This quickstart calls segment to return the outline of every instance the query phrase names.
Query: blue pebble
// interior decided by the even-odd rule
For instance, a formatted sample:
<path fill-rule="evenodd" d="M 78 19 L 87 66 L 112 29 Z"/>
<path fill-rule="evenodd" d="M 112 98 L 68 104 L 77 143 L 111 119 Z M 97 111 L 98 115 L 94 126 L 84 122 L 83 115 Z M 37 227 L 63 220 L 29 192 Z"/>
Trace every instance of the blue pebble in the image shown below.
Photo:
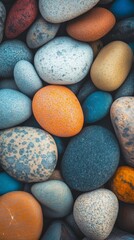
<path fill-rule="evenodd" d="M 85 122 L 88 123 L 92 123 L 100 120 L 105 117 L 108 113 L 110 109 L 112 102 L 112 98 L 111 94 L 101 91 L 96 91 L 87 97 L 82 106 L 82 107 L 84 114 Z"/>
<path fill-rule="evenodd" d="M 32 97 L 39 89 L 43 87 L 43 84 L 41 80 L 37 74 L 33 65 L 29 62 L 25 60 L 22 60 L 16 63 L 14 70 L 14 76 L 16 84 L 20 90 L 22 92 L 30 97 Z"/>
<path fill-rule="evenodd" d="M 19 61 L 22 60 L 26 60 L 31 62 L 33 58 L 33 54 L 32 53 L 29 49 L 25 43 L 19 40 L 8 40 L 0 44 L 0 77 L 8 78 L 13 76 L 13 72 L 15 64 Z"/>
<path fill-rule="evenodd" d="M 31 104 L 31 100 L 26 96 L 20 92 L 15 90 L 9 89 L 4 89 L 0 90 L 0 129 L 3 129 L 12 127 L 20 124 L 28 119 L 32 114 Z"/>
<path fill-rule="evenodd" d="M 64 155 L 63 154 L 65 150 L 66 145 L 65 144 L 62 138 L 56 137 L 58 136 L 53 136 L 54 139 L 56 143 L 58 151 L 58 156 Z"/>
<path fill-rule="evenodd" d="M 66 149 L 62 159 L 61 165 L 61 169 L 62 175 L 67 185 L 72 189 L 84 192 L 93 190 L 98 188 L 104 185 L 113 175 L 116 170 L 119 163 L 120 155 L 120 151 L 118 143 L 115 137 L 112 132 L 100 126 L 91 126 L 85 128 L 76 136 L 71 139 Z"/>
<path fill-rule="evenodd" d="M 23 185 L 23 184 L 18 181 L 7 174 L 8 173 L 3 172 L 1 173 L 0 174 L 0 195 L 6 194 L 6 193 L 14 191 L 18 191 L 22 189 Z"/>
<path fill-rule="evenodd" d="M 18 88 L 14 80 L 15 79 L 3 79 L 5 80 L 0 80 L 0 89 L 11 89 L 18 90 Z"/>
<path fill-rule="evenodd" d="M 97 89 L 94 85 L 91 80 L 87 79 L 82 86 L 79 91 L 77 95 L 77 97 L 80 102 L 81 103 L 92 93 L 96 91 Z"/>
<path fill-rule="evenodd" d="M 115 0 L 111 6 L 110 9 L 115 16 L 116 18 L 120 19 L 130 17 L 134 15 L 134 1 L 132 0 Z"/>

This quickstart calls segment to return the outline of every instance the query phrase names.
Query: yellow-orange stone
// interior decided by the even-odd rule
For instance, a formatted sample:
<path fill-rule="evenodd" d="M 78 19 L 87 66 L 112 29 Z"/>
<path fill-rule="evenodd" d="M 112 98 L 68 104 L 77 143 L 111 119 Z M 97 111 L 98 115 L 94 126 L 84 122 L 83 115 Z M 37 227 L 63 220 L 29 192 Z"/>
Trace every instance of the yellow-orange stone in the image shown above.
<path fill-rule="evenodd" d="M 43 225 L 43 217 L 41 208 L 39 204 L 34 198 L 31 194 L 24 192 L 18 191 L 14 192 L 11 192 L 4 195 L 0 197 L 0 240 L 39 240 L 42 231 Z"/>
<path fill-rule="evenodd" d="M 124 201 L 122 202 L 130 203 L 134 204 L 134 168 L 126 166 L 122 166 L 120 167 L 119 167 L 114 176 L 111 182 L 111 190 L 115 193 L 119 200 Z"/>
<path fill-rule="evenodd" d="M 72 37 L 78 40 L 87 42 L 89 41 L 93 41 L 97 40 L 101 38 L 105 35 L 112 29 L 115 24 L 116 20 L 113 14 L 108 10 L 104 8 L 98 7 L 92 9 L 83 15 L 69 22 L 67 26 L 67 33 Z"/>
<path fill-rule="evenodd" d="M 34 115 L 39 124 L 47 131 L 52 134 L 61 137 L 70 137 L 75 135 L 79 133 L 81 130 L 83 126 L 84 118 L 82 109 L 80 104 L 77 98 L 73 92 L 66 87 L 62 86 L 60 86 L 51 85 L 43 88 L 38 91 L 34 96 L 32 106 Z"/>

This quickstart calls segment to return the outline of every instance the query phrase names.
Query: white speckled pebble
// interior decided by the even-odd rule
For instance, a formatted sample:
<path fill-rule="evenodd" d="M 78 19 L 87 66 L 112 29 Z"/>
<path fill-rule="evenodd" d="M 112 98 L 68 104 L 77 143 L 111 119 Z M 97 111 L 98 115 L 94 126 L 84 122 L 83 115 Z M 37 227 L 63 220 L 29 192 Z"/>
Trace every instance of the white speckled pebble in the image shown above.
<path fill-rule="evenodd" d="M 74 205 L 74 209 L 73 212 L 75 220 L 80 229 L 84 234 L 86 236 L 90 239 L 90 238 L 94 240 L 103 240 L 107 238 L 111 232 L 115 223 L 117 217 L 118 211 L 118 201 L 114 193 L 106 189 L 101 189 L 80 195 L 77 199 Z"/>
<path fill-rule="evenodd" d="M 93 51 L 89 44 L 80 42 L 72 39 L 73 38 L 67 37 L 57 37 L 48 43 L 38 50 L 35 56 L 34 61 L 35 67 L 40 77 L 46 82 L 52 84 L 58 84 L 62 85 L 73 84 L 78 82 L 82 80 L 88 73 L 93 60 Z"/>
<path fill-rule="evenodd" d="M 39 9 L 41 14 L 47 21 L 55 23 L 59 23 L 67 21 L 76 17 L 84 13 L 94 7 L 99 1 L 99 0 L 60 0 L 39 0 Z"/>
<path fill-rule="evenodd" d="M 17 87 L 21 90 L 20 91 L 27 95 L 31 97 L 41 88 L 43 87 L 43 84 L 41 80 L 37 74 L 33 65 L 29 62 L 25 60 L 22 60 L 16 63 L 14 70 L 14 76 Z"/>

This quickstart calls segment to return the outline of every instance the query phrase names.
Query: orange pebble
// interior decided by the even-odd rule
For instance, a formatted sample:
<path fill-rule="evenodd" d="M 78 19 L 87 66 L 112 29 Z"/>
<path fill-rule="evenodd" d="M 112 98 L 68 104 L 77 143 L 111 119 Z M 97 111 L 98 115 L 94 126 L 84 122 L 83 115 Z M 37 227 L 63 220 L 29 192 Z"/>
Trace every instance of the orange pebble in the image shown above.
<path fill-rule="evenodd" d="M 119 167 L 114 176 L 111 182 L 111 190 L 115 193 L 119 200 L 124 201 L 122 202 L 130 203 L 134 204 L 134 168 L 126 166 L 122 166 L 120 167 Z"/>
<path fill-rule="evenodd" d="M 108 10 L 104 8 L 98 7 L 96 7 L 89 11 L 85 14 L 69 22 L 67 26 L 67 33 L 72 37 L 78 40 L 83 41 L 94 41 L 99 39 L 106 35 L 113 27 L 115 24 L 116 20 L 113 14 Z"/>
<path fill-rule="evenodd" d="M 36 240 L 40 239 L 41 231 L 42 233 L 43 223 L 43 217 L 41 208 L 39 204 L 36 200 L 31 194 L 24 192 L 18 191 L 15 192 L 11 192 L 6 194 L 1 197 L 0 198 L 0 240 L 23 240 L 21 239 L 28 240 Z"/>
<path fill-rule="evenodd" d="M 83 126 L 84 118 L 82 109 L 78 100 L 72 91 L 67 88 L 68 87 L 61 86 L 49 85 L 39 90 L 34 96 L 32 106 L 34 115 L 39 124 L 47 131 L 52 134 L 61 137 L 70 137 L 75 135 L 79 133 L 81 130 Z"/>

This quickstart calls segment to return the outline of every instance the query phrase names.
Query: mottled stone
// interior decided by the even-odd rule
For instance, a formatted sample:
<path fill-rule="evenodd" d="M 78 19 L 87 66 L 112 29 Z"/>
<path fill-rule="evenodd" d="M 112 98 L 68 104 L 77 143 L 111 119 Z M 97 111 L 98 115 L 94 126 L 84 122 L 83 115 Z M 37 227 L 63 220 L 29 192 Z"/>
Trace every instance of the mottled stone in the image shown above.
<path fill-rule="evenodd" d="M 62 85 L 73 84 L 78 82 L 82 80 L 87 74 L 89 70 L 93 60 L 93 51 L 89 44 L 80 42 L 73 39 L 69 37 L 58 37 L 52 40 L 48 43 L 46 44 L 36 52 L 34 60 L 35 67 L 40 77 L 46 82 L 52 84 L 57 84 Z"/>
<path fill-rule="evenodd" d="M 53 138 L 46 132 L 40 129 L 27 127 L 16 127 L 1 132 L 0 137 L 0 143 L 1 141 L 0 150 L 0 160 L 1 164 L 5 171 L 12 176 L 17 179 L 21 181 L 28 182 L 38 182 L 47 180 L 51 175 L 56 165 L 57 161 L 57 148 Z"/>
<path fill-rule="evenodd" d="M 112 104 L 111 111 L 111 118 L 116 134 L 121 146 L 124 157 L 126 161 L 130 166 L 134 166 L 134 97 L 122 97 L 118 99 Z"/>
<path fill-rule="evenodd" d="M 47 22 L 46 20 L 41 17 L 39 18 L 38 18 L 30 28 L 28 31 L 26 39 L 27 43 L 28 46 L 33 49 L 36 48 L 40 47 L 49 41 L 54 38 L 59 29 L 60 25 L 59 24 L 55 24 Z"/>
<path fill-rule="evenodd" d="M 4 25 L 6 17 L 6 10 L 4 5 L 1 1 L 0 4 L 0 44 L 2 42 L 4 29 Z"/>
<path fill-rule="evenodd" d="M 67 215 L 71 212 L 73 205 L 73 197 L 71 192 L 69 188 L 64 182 L 57 180 L 52 180 L 50 181 L 45 182 L 41 183 L 38 183 L 33 185 L 31 190 L 33 194 L 38 200 L 39 202 L 43 204 L 43 209 L 44 215 L 50 218 L 59 218 L 63 217 Z"/>
<path fill-rule="evenodd" d="M 112 230 L 116 220 L 118 212 L 118 201 L 115 195 L 110 191 L 106 189 L 100 189 L 91 192 L 80 195 L 75 202 L 73 212 L 76 223 L 84 234 L 86 236 L 92 239 L 97 240 L 103 240 L 107 237 L 108 237 Z"/>

